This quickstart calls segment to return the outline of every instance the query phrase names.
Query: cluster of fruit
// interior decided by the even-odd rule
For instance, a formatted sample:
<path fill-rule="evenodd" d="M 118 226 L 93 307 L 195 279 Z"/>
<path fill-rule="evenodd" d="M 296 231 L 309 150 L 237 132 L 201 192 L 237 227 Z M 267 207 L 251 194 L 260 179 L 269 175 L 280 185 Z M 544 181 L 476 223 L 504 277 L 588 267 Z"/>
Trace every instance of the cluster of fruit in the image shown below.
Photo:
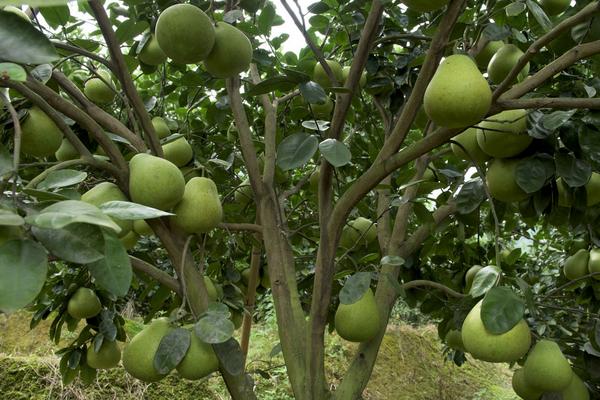
<path fill-rule="evenodd" d="M 577 250 L 573 255 L 566 258 L 563 265 L 563 271 L 566 278 L 570 280 L 575 280 L 581 278 L 586 275 L 594 273 L 600 273 L 600 249 L 596 248 L 589 251 L 585 248 Z M 594 278 L 600 280 L 600 275 L 595 275 Z"/>
<path fill-rule="evenodd" d="M 525 400 L 538 400 L 546 393 L 561 393 L 563 400 L 586 400 L 590 399 L 588 390 L 583 381 L 573 372 L 569 363 L 556 343 L 548 340 L 540 340 L 531 348 L 531 333 L 527 322 L 523 319 L 505 333 L 499 334 L 491 333 L 485 326 L 481 316 L 482 300 L 474 306 L 465 319 L 461 331 L 453 330 L 449 331 L 445 339 L 448 346 L 454 349 L 470 353 L 475 358 L 484 361 L 498 363 L 503 362 L 514 363 L 526 356 L 522 369 L 515 370 L 512 382 L 515 393 Z"/>

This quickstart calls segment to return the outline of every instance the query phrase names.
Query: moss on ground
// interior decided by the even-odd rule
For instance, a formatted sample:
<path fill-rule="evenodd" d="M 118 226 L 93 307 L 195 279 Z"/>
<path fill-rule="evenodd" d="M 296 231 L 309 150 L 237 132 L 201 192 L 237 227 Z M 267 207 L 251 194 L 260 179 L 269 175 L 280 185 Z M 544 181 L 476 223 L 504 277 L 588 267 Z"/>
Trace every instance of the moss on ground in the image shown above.
<path fill-rule="evenodd" d="M 52 354 L 56 348 L 49 342 L 47 334 L 48 325 L 45 321 L 33 331 L 29 331 L 28 315 L 21 313 L 10 317 L 0 316 L 0 393 L 4 399 L 72 399 L 76 400 L 115 399 L 133 400 L 174 398 L 179 399 L 199 398 L 208 400 L 229 398 L 219 376 L 195 382 L 183 381 L 173 374 L 158 383 L 144 384 L 128 376 L 122 368 L 99 372 L 99 378 L 95 384 L 85 387 L 78 382 L 66 387 L 62 385 L 58 369 L 58 358 Z M 512 400 L 516 399 L 510 388 L 510 371 L 505 364 L 491 364 L 471 361 L 459 368 L 444 359 L 435 329 L 431 326 L 415 328 L 403 325 L 390 327 L 382 345 L 379 357 L 370 382 L 364 394 L 364 400 L 455 400 Z M 256 326 L 251 337 L 248 370 L 253 373 L 260 400 L 284 400 L 293 398 L 283 365 L 283 358 L 280 352 L 270 357 L 276 341 L 276 323 L 272 319 Z M 328 335 L 327 340 L 327 366 L 332 384 L 336 385 L 351 359 L 355 346 L 344 341 L 336 335 Z M 133 330 L 140 325 L 134 322 L 127 330 Z"/>

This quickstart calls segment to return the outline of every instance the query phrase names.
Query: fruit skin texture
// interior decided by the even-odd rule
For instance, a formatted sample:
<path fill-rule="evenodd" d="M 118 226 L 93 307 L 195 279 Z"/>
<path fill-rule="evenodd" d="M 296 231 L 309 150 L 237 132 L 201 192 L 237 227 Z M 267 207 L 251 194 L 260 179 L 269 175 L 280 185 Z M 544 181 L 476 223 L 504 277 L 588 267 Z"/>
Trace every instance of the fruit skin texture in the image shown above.
<path fill-rule="evenodd" d="M 318 104 L 316 103 L 310 104 L 310 108 L 314 114 L 315 118 L 322 119 L 329 119 L 333 110 L 334 106 L 333 102 L 327 95 L 326 100 L 323 104 Z"/>
<path fill-rule="evenodd" d="M 520 321 L 509 331 L 498 335 L 488 332 L 485 327 L 481 318 L 481 307 L 483 300 L 480 300 L 469 313 L 466 318 L 461 329 L 463 342 L 466 349 L 474 358 L 485 361 L 492 362 L 510 362 L 517 361 L 526 354 L 531 344 L 531 335 L 530 330 L 525 320 Z"/>
<path fill-rule="evenodd" d="M 482 69 L 487 68 L 489 62 L 494 55 L 504 44 L 502 41 L 489 41 L 480 51 L 475 57 L 475 60 L 478 66 Z"/>
<path fill-rule="evenodd" d="M 580 377 L 573 372 L 573 377 L 571 382 L 567 388 L 562 391 L 563 400 L 589 400 L 590 396 L 589 392 L 586 386 L 583 381 L 579 378 Z"/>
<path fill-rule="evenodd" d="M 464 345 L 462 341 L 462 335 L 460 331 L 458 330 L 452 329 L 446 334 L 445 341 L 448 346 L 449 347 L 456 350 L 465 351 Z"/>
<path fill-rule="evenodd" d="M 29 114 L 25 121 L 21 125 L 22 130 L 21 147 L 21 151 L 26 154 L 36 157 L 44 157 L 52 155 L 59 149 L 62 143 L 63 136 L 62 132 L 49 116 L 36 106 L 29 109 Z"/>
<path fill-rule="evenodd" d="M 588 269 L 589 273 L 596 273 L 600 272 L 600 249 L 596 248 L 595 248 L 590 251 L 590 252 L 588 264 Z M 600 275 L 596 275 L 593 279 L 600 280 Z"/>
<path fill-rule="evenodd" d="M 87 81 L 84 86 L 84 93 L 88 99 L 97 104 L 110 104 L 115 99 L 115 94 L 114 87 L 112 83 L 110 74 L 105 71 L 99 71 L 98 73 L 104 80 L 110 84 L 110 86 L 99 78 L 92 78 Z"/>
<path fill-rule="evenodd" d="M 117 366 L 121 358 L 121 351 L 115 341 L 110 341 L 105 339 L 102 344 L 98 352 L 95 352 L 93 344 L 88 347 L 86 361 L 89 366 L 96 369 L 109 369 Z"/>
<path fill-rule="evenodd" d="M 508 158 L 516 156 L 528 147 L 534 139 L 527 134 L 527 110 L 508 110 L 490 117 L 478 124 L 477 139 L 479 146 L 484 153 L 496 158 Z"/>
<path fill-rule="evenodd" d="M 253 52 L 252 44 L 246 35 L 241 31 L 232 25 L 222 22 L 217 22 L 215 30 L 215 41 L 213 49 L 204 61 L 204 65 L 207 71 L 212 75 L 218 78 L 231 78 L 248 69 L 252 60 Z"/>
<path fill-rule="evenodd" d="M 138 235 L 143 236 L 149 236 L 154 235 L 154 232 L 145 220 L 135 220 L 133 223 L 133 229 Z"/>
<path fill-rule="evenodd" d="M 131 231 L 124 236 L 120 238 L 121 243 L 122 243 L 126 250 L 129 250 L 133 248 L 137 243 L 139 239 L 139 235 L 135 232 Z"/>
<path fill-rule="evenodd" d="M 477 128 L 469 128 L 460 134 L 454 137 L 453 140 L 460 144 L 466 149 L 467 153 L 459 146 L 455 143 L 451 143 L 451 151 L 459 158 L 470 162 L 473 161 L 479 165 L 482 165 L 491 157 L 480 149 L 477 139 Z"/>
<path fill-rule="evenodd" d="M 70 142 L 65 138 L 63 138 L 60 147 L 55 153 L 55 158 L 59 161 L 65 161 L 80 158 L 80 155 Z"/>
<path fill-rule="evenodd" d="M 374 224 L 368 219 L 363 217 L 359 217 L 354 220 L 349 222 L 347 226 L 344 227 L 340 241 L 341 245 L 346 248 L 351 248 L 355 246 L 364 246 L 373 242 L 377 237 L 377 231 L 376 224 Z M 360 243 L 356 243 L 359 241 L 360 239 Z"/>
<path fill-rule="evenodd" d="M 600 203 L 600 174 L 593 172 L 591 175 L 590 180 L 585 185 L 587 197 L 587 206 L 590 207 Z"/>
<path fill-rule="evenodd" d="M 234 201 L 240 205 L 240 206 L 244 207 L 253 200 L 253 193 L 252 189 L 250 185 L 249 179 L 245 179 L 238 187 L 235 192 L 234 197 Z"/>
<path fill-rule="evenodd" d="M 491 196 L 496 199 L 505 202 L 517 202 L 525 199 L 529 196 L 524 190 L 519 187 L 515 179 L 516 169 L 519 159 L 494 159 L 490 162 L 486 176 L 486 180 Z"/>
<path fill-rule="evenodd" d="M 523 367 L 525 382 L 531 387 L 539 390 L 543 392 L 553 392 L 565 390 L 571 382 L 573 375 L 570 364 L 561 351 L 559 347 L 555 342 L 547 340 L 541 340 L 536 344 L 528 355 Z"/>
<path fill-rule="evenodd" d="M 156 38 L 160 47 L 165 54 L 175 62 L 179 64 L 189 64 L 196 63 L 205 59 L 211 51 L 215 43 L 215 30 L 209 17 L 198 7 L 188 4 L 176 4 L 164 10 L 160 15 L 157 21 L 155 32 Z"/>
<path fill-rule="evenodd" d="M 329 87 L 333 86 L 329 78 L 322 65 L 318 61 L 314 68 L 313 73 L 313 81 L 317 83 L 323 87 Z M 337 61 L 333 60 L 326 60 L 326 62 L 329 66 L 339 85 L 344 81 L 343 71 L 341 65 Z"/>
<path fill-rule="evenodd" d="M 566 10 L 570 5 L 570 0 L 540 0 L 539 2 L 541 6 L 548 16 L 554 16 L 560 14 Z"/>
<path fill-rule="evenodd" d="M 174 209 L 175 216 L 170 218 L 173 223 L 184 231 L 191 234 L 196 233 L 206 233 L 217 227 L 222 222 L 223 212 L 216 185 L 211 179 L 202 177 L 197 177 L 191 179 L 185 186 L 185 191 L 182 200 Z"/>
<path fill-rule="evenodd" d="M 92 289 L 83 287 L 78 289 L 71 297 L 68 302 L 67 312 L 75 319 L 83 319 L 90 318 L 96 315 L 101 311 L 102 307 L 100 300 Z"/>
<path fill-rule="evenodd" d="M 410 9 L 419 12 L 430 12 L 436 10 L 445 6 L 450 0 L 402 0 L 401 2 L 406 5 Z"/>
<path fill-rule="evenodd" d="M 128 201 L 128 200 L 124 193 L 120 190 L 118 186 L 110 182 L 102 182 L 93 187 L 81 196 L 81 201 L 94 205 L 98 207 L 103 204 L 110 201 Z M 132 220 L 123 220 L 116 218 L 112 218 L 114 222 L 118 224 L 121 228 L 121 230 L 118 235 L 122 237 L 128 234 L 132 228 Z"/>
<path fill-rule="evenodd" d="M 141 204 L 167 211 L 171 209 L 182 199 L 185 188 L 185 181 L 181 172 L 176 165 L 165 159 L 143 153 L 134 155 L 129 164 L 130 168 L 130 173 L 129 190 L 132 201 Z"/>
<path fill-rule="evenodd" d="M 525 380 L 524 375 L 524 369 L 519 369 L 514 372 L 512 379 L 512 387 L 516 394 L 524 400 L 539 400 L 543 393 L 536 389 L 529 386 Z"/>
<path fill-rule="evenodd" d="M 505 44 L 497 51 L 489 62 L 487 72 L 490 79 L 494 84 L 498 84 L 505 79 L 524 53 L 514 44 Z M 520 72 L 516 79 L 521 82 L 528 75 L 530 66 L 528 62 L 525 67 Z"/>
<path fill-rule="evenodd" d="M 489 85 L 471 58 L 465 55 L 451 55 L 441 63 L 425 92 L 424 99 L 424 108 L 427 115 L 439 126 L 450 128 L 468 127 L 478 122 L 487 114 L 490 107 L 492 94 Z"/>
<path fill-rule="evenodd" d="M 586 249 L 579 250 L 573 255 L 569 257 L 565 260 L 563 270 L 565 275 L 567 279 L 572 280 L 577 279 L 583 276 L 588 274 L 588 262 L 590 254 Z"/>
<path fill-rule="evenodd" d="M 352 342 L 362 342 L 370 340 L 376 336 L 380 327 L 380 322 L 379 313 L 372 290 L 369 288 L 361 298 L 356 302 L 352 304 L 340 304 L 335 314 L 335 328 L 338 334 L 343 338 Z"/>
<path fill-rule="evenodd" d="M 165 158 L 170 161 L 174 164 L 179 167 L 185 166 L 187 164 L 192 160 L 193 156 L 193 150 L 191 146 L 187 140 L 183 136 L 162 146 L 164 157 Z"/>
<path fill-rule="evenodd" d="M 159 65 L 165 62 L 167 57 L 166 55 L 160 47 L 156 38 L 155 35 L 152 35 L 145 44 L 142 50 L 138 55 L 139 59 L 144 63 L 148 65 L 154 66 Z"/>
<path fill-rule="evenodd" d="M 165 138 L 171 134 L 170 130 L 166 122 L 162 117 L 157 116 L 152 118 L 152 124 L 159 138 L 160 139 L 161 139 Z"/>
<path fill-rule="evenodd" d="M 189 380 L 195 380 L 200 379 L 218 370 L 219 362 L 211 346 L 201 341 L 192 330 L 190 346 L 186 354 L 180 363 L 176 368 L 180 376 Z"/>
<path fill-rule="evenodd" d="M 124 369 L 131 375 L 136 378 L 145 382 L 154 382 L 158 381 L 166 376 L 157 372 L 154 367 L 154 357 L 162 338 L 166 335 L 173 329 L 170 324 L 168 318 L 158 318 L 136 335 L 125 347 L 123 351 L 122 360 Z"/>

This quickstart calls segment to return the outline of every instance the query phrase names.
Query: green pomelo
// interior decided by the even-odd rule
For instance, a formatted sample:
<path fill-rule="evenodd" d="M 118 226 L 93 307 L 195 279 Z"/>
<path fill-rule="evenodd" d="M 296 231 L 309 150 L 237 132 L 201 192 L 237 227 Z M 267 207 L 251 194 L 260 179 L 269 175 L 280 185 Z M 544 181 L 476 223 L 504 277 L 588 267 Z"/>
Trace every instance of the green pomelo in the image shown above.
<path fill-rule="evenodd" d="M 252 60 L 253 52 L 252 44 L 246 35 L 241 31 L 235 27 L 224 22 L 218 22 L 215 29 L 215 41 L 213 49 L 204 61 L 204 65 L 207 71 L 212 75 L 218 78 L 231 78 L 248 69 Z"/>
<path fill-rule="evenodd" d="M 585 384 L 577 374 L 573 373 L 573 377 L 568 387 L 562 391 L 562 400 L 589 400 L 590 396 L 589 392 Z"/>
<path fill-rule="evenodd" d="M 499 84 L 507 77 L 511 70 L 515 67 L 519 60 L 524 54 L 522 50 L 514 44 L 504 44 L 494 55 L 489 62 L 487 72 L 492 83 Z M 520 72 L 516 79 L 521 82 L 529 73 L 530 66 L 528 62 L 525 67 Z"/>
<path fill-rule="evenodd" d="M 502 41 L 488 41 L 487 43 L 479 52 L 475 57 L 475 61 L 480 69 L 484 69 L 488 67 L 489 62 L 494 55 L 504 44 Z"/>
<path fill-rule="evenodd" d="M 121 359 L 121 351 L 115 341 L 110 341 L 105 338 L 98 352 L 94 351 L 93 343 L 87 350 L 87 354 L 86 361 L 89 366 L 95 369 L 108 369 L 116 367 Z"/>
<path fill-rule="evenodd" d="M 180 376 L 189 380 L 198 380 L 218 370 L 219 366 L 219 361 L 210 345 L 201 341 L 192 330 L 190 346 L 185 356 L 176 368 Z"/>
<path fill-rule="evenodd" d="M 193 150 L 186 138 L 182 136 L 162 146 L 164 157 L 165 158 L 170 161 L 178 167 L 182 167 L 189 163 L 193 158 Z"/>
<path fill-rule="evenodd" d="M 524 369 L 517 369 L 513 374 L 512 381 L 512 385 L 513 389 L 518 396 L 524 400 L 539 400 L 543 393 L 527 384 L 525 380 L 524 373 Z"/>
<path fill-rule="evenodd" d="M 207 58 L 215 43 L 215 30 L 209 17 L 199 8 L 190 4 L 177 4 L 167 8 L 161 13 L 156 24 L 155 34 L 159 45 L 163 52 L 176 63 L 181 64 L 191 64 L 199 62 Z"/>
<path fill-rule="evenodd" d="M 596 248 L 595 248 L 590 251 L 589 256 L 588 267 L 588 271 L 590 274 L 595 273 L 600 273 L 600 249 Z M 600 275 L 596 275 L 595 274 L 594 279 L 599 280 L 600 280 Z"/>
<path fill-rule="evenodd" d="M 46 157 L 54 154 L 60 147 L 62 143 L 63 136 L 62 132 L 49 116 L 36 106 L 29 109 L 27 118 L 21 126 L 22 131 L 21 142 L 21 151 L 26 154 L 36 157 Z"/>
<path fill-rule="evenodd" d="M 67 311 L 74 319 L 84 319 L 94 317 L 101 311 L 102 307 L 100 300 L 92 289 L 81 287 L 72 295 L 68 302 Z"/>
<path fill-rule="evenodd" d="M 182 199 L 185 188 L 185 181 L 181 172 L 176 165 L 165 159 L 143 153 L 134 155 L 129 164 L 130 168 L 130 174 L 129 189 L 131 198 L 134 202 L 167 211 L 173 208 Z"/>
<path fill-rule="evenodd" d="M 157 116 L 153 118 L 152 119 L 152 124 L 156 132 L 157 136 L 161 139 L 165 138 L 171 134 L 170 130 L 166 122 L 162 117 Z"/>
<path fill-rule="evenodd" d="M 583 276 L 588 274 L 588 264 L 590 253 L 585 249 L 581 249 L 571 256 L 566 259 L 564 263 L 563 270 L 564 274 L 567 279 L 572 280 L 580 278 Z"/>
<path fill-rule="evenodd" d="M 480 121 L 487 113 L 491 105 L 492 94 L 489 85 L 471 58 L 465 55 L 453 55 L 446 58 L 440 65 L 425 91 L 424 100 L 424 109 L 430 119 L 440 126 L 450 128 L 468 127 Z"/>
<path fill-rule="evenodd" d="M 84 86 L 84 93 L 88 99 L 97 104 L 102 105 L 109 104 L 113 102 L 116 94 L 114 84 L 113 86 L 110 74 L 105 71 L 99 71 L 99 75 L 105 80 L 98 78 L 92 78 L 87 81 Z"/>
<path fill-rule="evenodd" d="M 486 176 L 486 180 L 488 188 L 492 197 L 503 202 L 517 202 L 526 199 L 529 195 L 516 183 L 516 168 L 520 160 L 518 159 L 493 159 L 489 164 L 488 170 Z"/>
<path fill-rule="evenodd" d="M 139 59 L 144 63 L 148 65 L 153 66 L 159 65 L 165 62 L 167 57 L 160 47 L 158 41 L 154 35 L 152 35 L 145 44 L 144 47 L 138 55 Z"/>
<path fill-rule="evenodd" d="M 70 142 L 67 138 L 63 138 L 60 146 L 55 153 L 55 158 L 59 161 L 64 161 L 76 159 L 80 158 L 80 154 Z"/>
<path fill-rule="evenodd" d="M 335 328 L 338 334 L 343 338 L 352 342 L 364 342 L 373 339 L 377 334 L 380 328 L 380 322 L 379 311 L 372 290 L 369 288 L 361 298 L 356 302 L 352 304 L 340 304 L 335 314 Z"/>
<path fill-rule="evenodd" d="M 185 191 L 182 199 L 173 210 L 176 215 L 171 217 L 171 221 L 178 227 L 187 233 L 206 233 L 217 227 L 222 222 L 223 214 L 222 207 L 217 188 L 214 182 L 210 179 L 202 177 L 197 177 L 190 180 L 185 186 Z"/>
<path fill-rule="evenodd" d="M 485 361 L 492 362 L 513 362 L 518 360 L 526 354 L 531 344 L 531 333 L 526 321 L 524 320 L 519 321 L 515 326 L 508 331 L 502 334 L 493 334 L 486 329 L 481 318 L 481 310 L 482 300 L 474 306 L 467 316 L 463 323 L 462 330 L 462 337 L 465 348 L 474 358 Z"/>
<path fill-rule="evenodd" d="M 317 83 L 323 87 L 329 87 L 334 86 L 322 65 L 318 61 L 315 65 L 313 72 L 313 81 Z M 338 85 L 344 81 L 343 72 L 341 65 L 337 61 L 333 60 L 326 60 L 326 62 L 330 68 L 333 74 L 338 82 Z"/>
<path fill-rule="evenodd" d="M 532 142 L 533 138 L 527 134 L 527 110 L 508 110 L 487 118 L 479 124 L 479 128 L 477 132 L 477 142 L 482 151 L 491 156 L 497 158 L 508 158 L 516 156 L 525 150 Z"/>
<path fill-rule="evenodd" d="M 523 367 L 525 383 L 535 389 L 545 392 L 554 392 L 561 391 L 567 388 L 571 382 L 574 374 L 568 361 L 564 356 L 557 343 L 547 340 L 541 340 L 536 344 L 528 355 Z"/>
<path fill-rule="evenodd" d="M 474 162 L 478 165 L 482 165 L 491 157 L 481 150 L 477 141 L 477 128 L 470 128 L 453 138 L 453 140 L 460 144 L 464 149 L 454 143 L 451 144 L 451 151 L 459 158 L 470 162 Z"/>
<path fill-rule="evenodd" d="M 167 375 L 158 373 L 154 367 L 154 358 L 163 337 L 169 333 L 172 329 L 168 318 L 160 318 L 155 320 L 136 335 L 124 348 L 122 358 L 124 368 L 129 374 L 138 379 L 145 382 L 155 382 L 160 380 Z"/>

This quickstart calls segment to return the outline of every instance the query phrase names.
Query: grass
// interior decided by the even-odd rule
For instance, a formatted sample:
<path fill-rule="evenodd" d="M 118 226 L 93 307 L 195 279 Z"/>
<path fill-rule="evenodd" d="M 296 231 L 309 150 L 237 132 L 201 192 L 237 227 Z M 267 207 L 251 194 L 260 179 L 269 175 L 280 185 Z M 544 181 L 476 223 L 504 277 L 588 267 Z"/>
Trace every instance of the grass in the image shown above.
<path fill-rule="evenodd" d="M 197 382 L 184 381 L 172 374 L 161 382 L 152 384 L 144 384 L 131 378 L 120 368 L 100 372 L 96 383 L 86 387 L 77 382 L 66 387 L 62 385 L 58 371 L 57 358 L 52 354 L 56 349 L 47 338 L 48 325 L 43 323 L 34 330 L 29 331 L 29 316 L 23 312 L 7 317 L 0 314 L 0 392 L 3 398 L 17 399 L 87 399 L 131 399 L 200 398 L 210 400 L 229 399 L 221 380 L 217 375 Z M 364 394 L 364 400 L 428 400 L 432 399 L 445 400 L 516 400 L 510 388 L 510 372 L 506 365 L 470 362 L 459 368 L 444 359 L 434 326 L 415 327 L 407 325 L 397 325 L 389 328 L 370 382 Z M 277 339 L 274 319 L 268 317 L 265 322 L 255 326 L 251 339 L 248 369 L 254 377 L 257 391 L 261 400 L 278 400 L 293 399 L 291 389 L 286 377 L 281 353 L 270 356 Z M 330 381 L 335 385 L 351 359 L 355 345 L 343 341 L 336 335 L 327 335 L 327 368 L 330 373 Z"/>

